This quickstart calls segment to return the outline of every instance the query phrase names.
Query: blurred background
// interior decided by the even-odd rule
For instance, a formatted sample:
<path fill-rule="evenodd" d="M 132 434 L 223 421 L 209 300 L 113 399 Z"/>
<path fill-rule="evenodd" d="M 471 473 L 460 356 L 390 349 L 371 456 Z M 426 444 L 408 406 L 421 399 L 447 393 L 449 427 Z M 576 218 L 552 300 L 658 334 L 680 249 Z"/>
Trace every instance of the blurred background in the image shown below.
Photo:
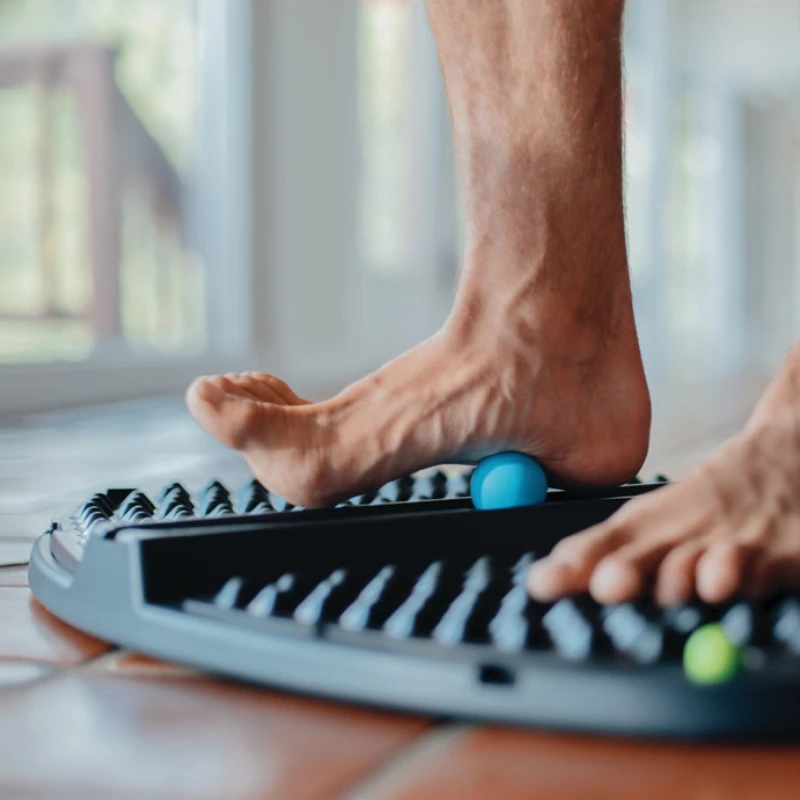
<path fill-rule="evenodd" d="M 250 368 L 273 370 L 313 397 L 333 390 L 433 332 L 448 312 L 460 257 L 460 216 L 446 102 L 422 0 L 4 0 L 0 0 L 0 413 L 173 392 L 201 372 Z M 800 322 L 800 229 L 798 218 L 800 94 L 800 1 L 786 0 L 629 0 L 626 15 L 626 198 L 630 255 L 637 315 L 648 373 L 674 404 L 692 407 L 714 388 L 715 402 L 747 404 L 769 370 L 778 365 Z M 712 403 L 705 422 L 721 413 Z"/>

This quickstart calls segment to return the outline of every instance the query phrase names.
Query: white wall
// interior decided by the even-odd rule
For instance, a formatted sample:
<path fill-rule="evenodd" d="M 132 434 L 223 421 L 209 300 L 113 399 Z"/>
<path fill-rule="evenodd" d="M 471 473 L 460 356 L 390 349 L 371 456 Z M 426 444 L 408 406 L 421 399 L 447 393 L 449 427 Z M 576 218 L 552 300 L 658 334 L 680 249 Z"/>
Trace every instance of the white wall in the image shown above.
<path fill-rule="evenodd" d="M 258 0 L 254 5 L 255 77 L 254 210 L 256 278 L 254 282 L 255 336 L 263 367 L 286 377 L 312 396 L 364 373 L 433 332 L 449 309 L 450 286 L 437 271 L 443 253 L 442 227 L 454 228 L 452 214 L 447 219 L 448 200 L 440 196 L 442 160 L 453 157 L 442 145 L 446 115 L 434 45 L 427 30 L 422 3 L 414 0 L 412 25 L 416 27 L 411 62 L 415 68 L 409 79 L 414 99 L 412 126 L 413 165 L 409 179 L 409 263 L 400 275 L 380 275 L 366 268 L 359 250 L 358 226 L 360 153 L 358 107 L 358 17 L 360 0 Z"/>
<path fill-rule="evenodd" d="M 688 73 L 701 74 L 708 79 L 722 80 L 750 92 L 779 92 L 800 88 L 800 9 L 794 0 L 673 0 L 678 8 L 676 18 L 682 20 L 677 41 L 680 46 L 679 57 Z"/>
<path fill-rule="evenodd" d="M 309 370 L 321 376 L 345 373 L 357 365 L 347 363 L 348 329 L 347 287 L 354 266 L 355 218 L 354 193 L 357 180 L 357 144 L 353 87 L 356 83 L 355 0 L 291 0 L 261 0 L 254 4 L 255 69 L 254 84 L 255 147 L 254 170 L 255 190 L 254 205 L 256 279 L 254 283 L 255 329 L 258 350 L 266 355 L 265 366 L 291 378 Z"/>

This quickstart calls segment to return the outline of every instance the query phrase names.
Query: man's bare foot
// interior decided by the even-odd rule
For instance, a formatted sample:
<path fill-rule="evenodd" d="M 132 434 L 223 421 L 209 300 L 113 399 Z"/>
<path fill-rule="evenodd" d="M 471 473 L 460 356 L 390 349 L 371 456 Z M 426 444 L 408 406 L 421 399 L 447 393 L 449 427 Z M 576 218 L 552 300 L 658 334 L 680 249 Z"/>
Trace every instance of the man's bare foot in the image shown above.
<path fill-rule="evenodd" d="M 188 391 L 188 406 L 203 428 L 226 445 L 242 451 L 257 478 L 289 500 L 304 506 L 325 505 L 377 486 L 397 475 L 447 460 L 475 460 L 489 453 L 511 449 L 529 453 L 538 458 L 555 483 L 593 485 L 620 482 L 634 475 L 645 457 L 649 430 L 649 402 L 634 337 L 609 343 L 587 334 L 579 347 L 574 336 L 558 335 L 555 325 L 550 331 L 531 330 L 533 323 L 517 329 L 506 321 L 492 326 L 473 322 L 468 331 L 453 320 L 441 333 L 325 402 L 312 404 L 297 397 L 282 381 L 267 375 L 250 373 L 198 379 Z"/>
<path fill-rule="evenodd" d="M 623 0 L 606 0 L 587 9 L 568 0 L 504 1 L 465 4 L 461 0 L 427 0 L 450 99 L 465 200 L 467 256 L 453 313 L 440 333 L 324 403 L 309 404 L 272 376 L 250 374 L 199 379 L 188 391 L 188 406 L 203 427 L 220 441 L 243 452 L 257 477 L 291 501 L 306 506 L 331 503 L 417 468 L 450 459 L 472 460 L 499 450 L 516 449 L 538 458 L 556 484 L 613 484 L 635 475 L 645 456 L 649 436 L 650 408 L 634 324 L 626 257 L 622 205 L 620 30 Z"/>
<path fill-rule="evenodd" d="M 563 595 L 589 591 L 600 603 L 627 602 L 651 587 L 658 603 L 666 605 L 687 601 L 695 594 L 707 602 L 722 602 L 741 592 L 754 595 L 797 586 L 800 582 L 800 349 L 797 345 L 757 407 L 746 429 L 682 481 L 630 502 L 605 523 L 559 542 L 549 557 L 535 564 L 529 576 L 529 589 L 536 599 L 548 601 Z"/>

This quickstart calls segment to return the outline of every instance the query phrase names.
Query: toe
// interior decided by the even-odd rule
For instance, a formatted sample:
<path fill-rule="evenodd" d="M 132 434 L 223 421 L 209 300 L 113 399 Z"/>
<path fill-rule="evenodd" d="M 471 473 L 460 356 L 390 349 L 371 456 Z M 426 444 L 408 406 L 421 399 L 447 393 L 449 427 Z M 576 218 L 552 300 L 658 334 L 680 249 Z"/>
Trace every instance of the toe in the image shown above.
<path fill-rule="evenodd" d="M 241 379 L 241 376 L 234 374 L 229 374 L 218 378 L 218 386 L 228 395 L 236 396 L 259 402 L 263 402 L 263 398 L 250 389 L 246 382 Z"/>
<path fill-rule="evenodd" d="M 743 587 L 747 570 L 757 552 L 753 546 L 738 542 L 720 540 L 710 545 L 699 559 L 696 568 L 696 582 L 697 592 L 701 599 L 710 603 L 720 603 L 729 599 Z"/>
<path fill-rule="evenodd" d="M 589 586 L 591 593 L 599 603 L 617 603 L 629 601 L 641 594 L 645 587 L 647 579 L 653 574 L 673 544 L 671 540 L 649 531 L 647 536 L 635 540 L 602 559 L 592 574 Z"/>
<path fill-rule="evenodd" d="M 589 583 L 589 591 L 596 600 L 601 603 L 620 603 L 633 599 L 642 592 L 644 584 L 643 576 L 640 570 L 624 559 L 616 556 L 609 556 L 601 561 L 592 573 Z"/>
<path fill-rule="evenodd" d="M 543 602 L 550 602 L 562 596 L 579 592 L 582 581 L 579 578 L 580 571 L 574 565 L 560 562 L 556 560 L 547 559 L 536 563 L 531 567 L 527 581 L 528 591 L 534 599 Z"/>
<path fill-rule="evenodd" d="M 227 393 L 223 376 L 201 376 L 194 380 L 186 391 L 186 402 L 192 412 L 196 417 L 195 410 L 200 409 L 215 410 L 223 404 Z"/>
<path fill-rule="evenodd" d="M 246 372 L 239 376 L 249 389 L 260 396 L 260 399 L 270 402 L 280 402 L 287 405 L 303 405 L 311 402 L 300 397 L 282 380 L 270 374 L 261 372 Z"/>
<path fill-rule="evenodd" d="M 530 593 L 535 599 L 546 602 L 565 595 L 576 594 L 587 590 L 592 572 L 599 561 L 623 542 L 627 534 L 624 527 L 608 522 L 567 538 L 558 543 L 549 556 L 535 563 L 530 570 L 527 585 Z"/>
<path fill-rule="evenodd" d="M 212 378 L 200 378 L 194 381 L 187 391 L 186 401 L 190 411 L 200 425 L 210 434 L 227 446 L 239 450 L 243 450 L 251 436 L 261 428 L 261 420 L 269 406 L 252 398 L 239 387 L 234 386 L 232 381 L 224 376 Z"/>
<path fill-rule="evenodd" d="M 224 396 L 233 396 L 256 400 L 262 399 L 251 391 L 247 383 L 241 379 L 240 375 L 233 373 L 229 373 L 224 375 L 206 376 L 196 379 L 189 388 L 187 392 L 187 399 L 203 401 L 215 406 L 219 405 L 225 401 Z"/>
<path fill-rule="evenodd" d="M 654 590 L 655 598 L 660 605 L 665 606 L 688 602 L 695 593 L 695 576 L 697 563 L 705 551 L 706 545 L 705 540 L 690 540 L 673 548 L 664 558 L 657 572 Z"/>
<path fill-rule="evenodd" d="M 611 519 L 628 529 L 628 543 L 599 563 L 590 580 L 590 592 L 601 603 L 617 603 L 632 600 L 646 589 L 652 577 L 659 573 L 664 580 L 656 580 L 656 588 L 660 583 L 665 598 L 671 595 L 682 597 L 694 590 L 694 576 L 693 563 L 688 584 L 681 570 L 681 562 L 690 555 L 692 548 L 682 551 L 682 544 L 704 540 L 713 515 L 713 507 L 703 493 L 699 493 L 696 484 L 674 484 L 628 503 Z M 668 556 L 674 552 L 679 553 L 668 560 Z"/>
<path fill-rule="evenodd" d="M 201 395 L 211 396 L 216 388 L 230 395 L 235 395 L 262 402 L 280 405 L 304 405 L 310 403 L 295 394 L 285 382 L 266 373 L 244 372 L 242 373 L 228 373 L 223 375 L 198 378 L 190 388 L 191 393 L 200 391 Z"/>
<path fill-rule="evenodd" d="M 277 393 L 269 382 L 262 381 L 252 373 L 241 373 L 237 374 L 229 374 L 223 377 L 229 386 L 229 393 L 238 393 L 257 401 L 282 405 L 288 404 L 284 397 Z"/>

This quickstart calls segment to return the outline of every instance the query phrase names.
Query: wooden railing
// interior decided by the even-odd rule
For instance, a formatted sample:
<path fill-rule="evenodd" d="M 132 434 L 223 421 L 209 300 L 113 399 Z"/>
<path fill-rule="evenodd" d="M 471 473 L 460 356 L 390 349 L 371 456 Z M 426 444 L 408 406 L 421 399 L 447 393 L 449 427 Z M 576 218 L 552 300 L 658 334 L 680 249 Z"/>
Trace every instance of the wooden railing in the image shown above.
<path fill-rule="evenodd" d="M 53 193 L 54 175 L 50 120 L 51 94 L 57 90 L 70 92 L 77 104 L 86 169 L 88 192 L 88 255 L 91 271 L 92 301 L 82 318 L 86 318 L 96 339 L 112 339 L 121 336 L 120 287 L 121 197 L 126 185 L 135 182 L 147 185 L 153 213 L 160 219 L 170 220 L 178 229 L 182 191 L 181 179 L 157 142 L 142 124 L 115 82 L 115 49 L 93 43 L 0 50 L 0 91 L 14 87 L 27 86 L 37 93 L 37 145 L 36 150 L 37 224 L 40 240 L 38 263 L 30 267 L 39 270 L 43 292 L 38 313 L 25 315 L 0 309 L 0 319 L 55 319 L 75 316 L 58 308 L 51 288 L 58 285 L 58 259 L 53 236 L 49 235 L 54 223 Z"/>

